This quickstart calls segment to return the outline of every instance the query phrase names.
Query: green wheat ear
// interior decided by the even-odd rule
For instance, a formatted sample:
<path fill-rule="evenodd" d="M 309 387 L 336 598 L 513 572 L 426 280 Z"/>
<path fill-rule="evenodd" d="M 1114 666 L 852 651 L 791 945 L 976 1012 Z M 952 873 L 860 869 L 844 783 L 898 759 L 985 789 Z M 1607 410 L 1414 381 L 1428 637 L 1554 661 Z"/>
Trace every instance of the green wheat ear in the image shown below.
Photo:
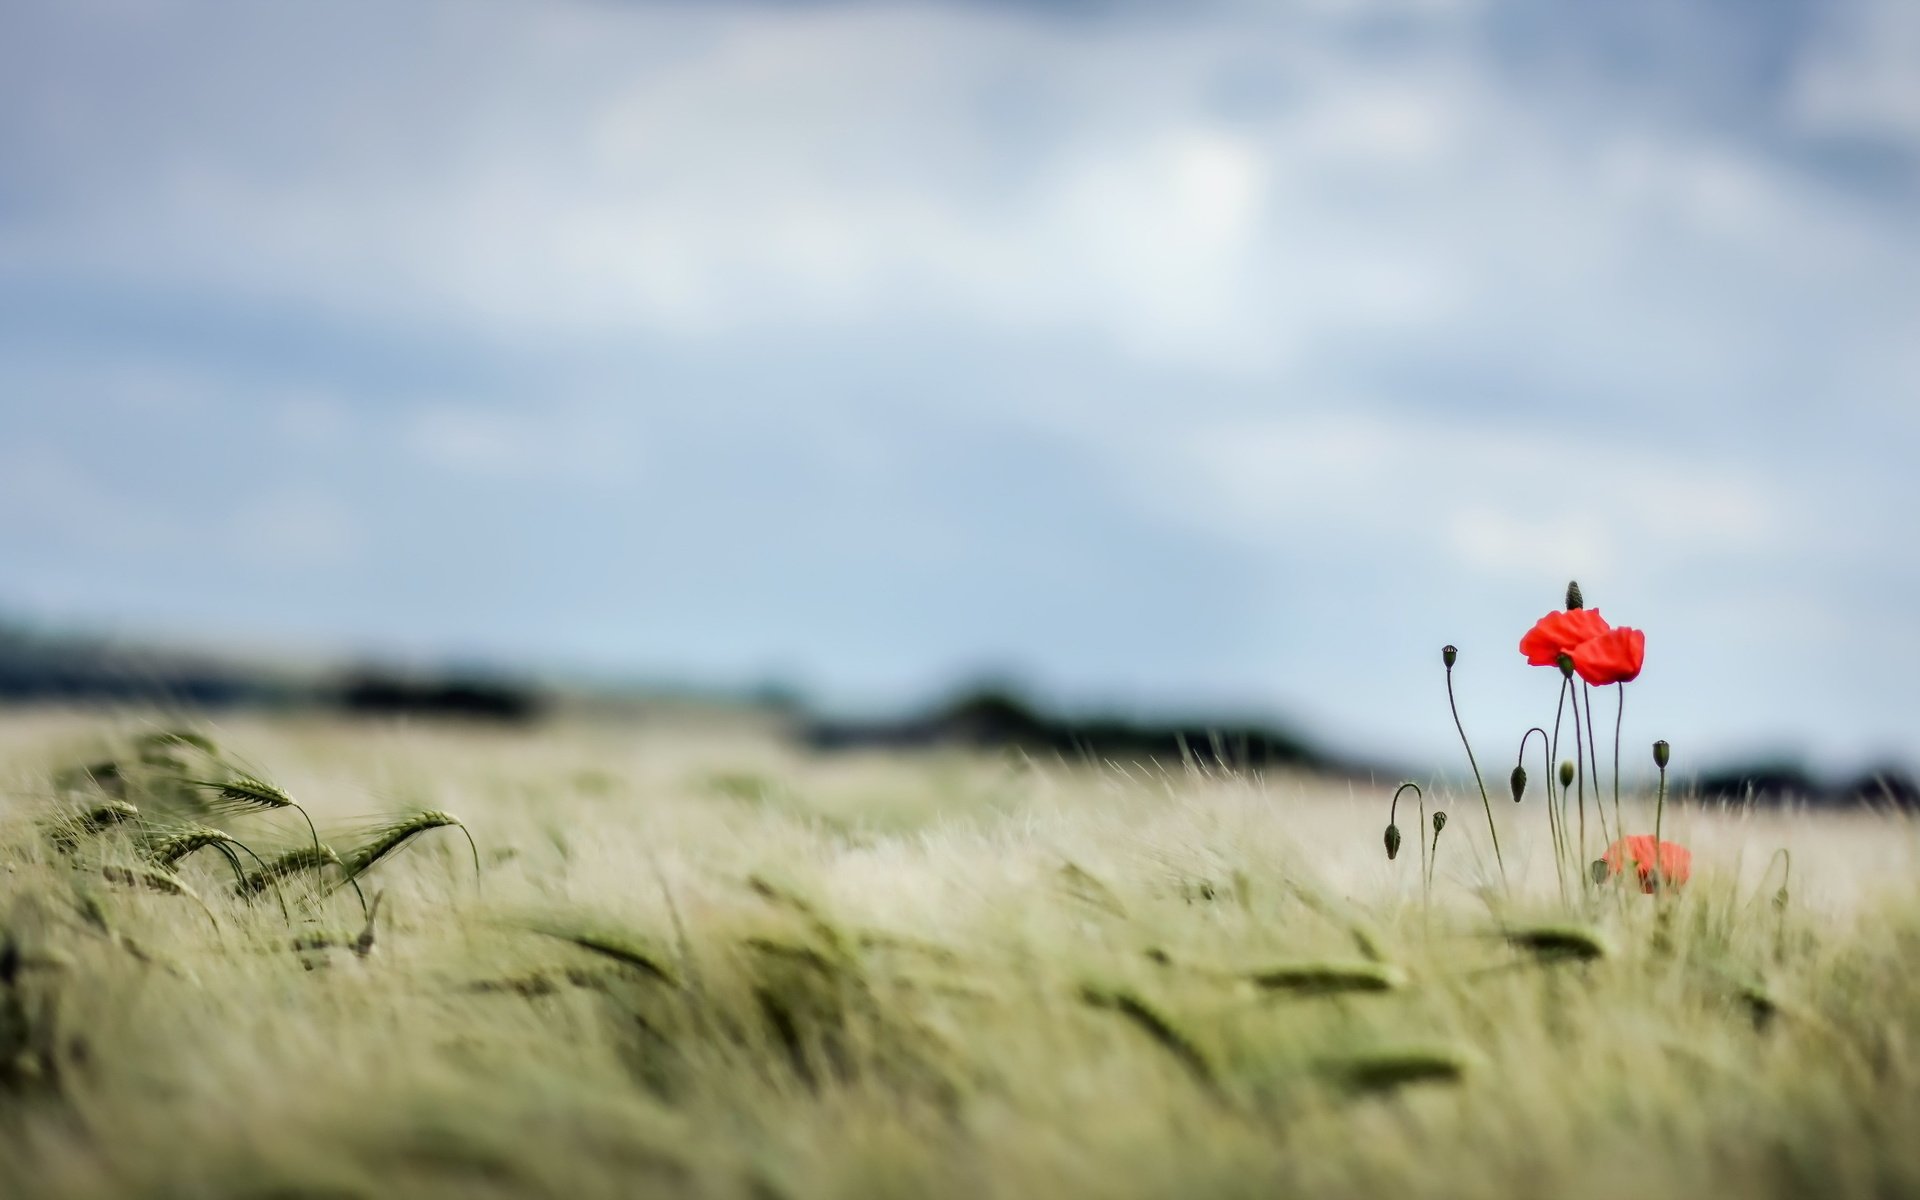
<path fill-rule="evenodd" d="M 1473 1062 L 1463 1051 L 1447 1047 L 1402 1047 L 1369 1050 L 1324 1060 L 1317 1064 L 1318 1073 L 1325 1079 L 1358 1094 L 1383 1093 L 1416 1083 L 1458 1083 L 1466 1077 Z"/>
<path fill-rule="evenodd" d="M 587 952 L 636 970 L 659 981 L 678 987 L 680 981 L 675 973 L 652 948 L 637 940 L 614 931 L 564 923 L 547 919 L 518 922 L 515 927 L 565 942 Z"/>
<path fill-rule="evenodd" d="M 1351 993 L 1377 993 L 1395 990 L 1405 985 L 1408 976 L 1401 968 L 1387 963 L 1369 961 L 1348 963 L 1330 962 L 1310 962 L 1290 964 L 1249 972 L 1246 978 L 1261 989 L 1311 996 Z"/>
<path fill-rule="evenodd" d="M 49 839 L 61 852 L 70 853 L 76 849 L 81 838 L 95 836 L 112 827 L 138 819 L 139 809 L 125 800 L 111 799 L 82 813 L 55 821 L 48 826 L 46 832 Z"/>
<path fill-rule="evenodd" d="M 330 846 L 322 845 L 316 847 L 300 847 L 280 855 L 249 874 L 236 884 L 235 895 L 249 899 L 299 873 L 321 871 L 331 866 L 340 867 L 344 866 L 339 856 Z M 360 900 L 364 914 L 368 913 L 367 902 L 357 883 L 349 880 Z"/>
<path fill-rule="evenodd" d="M 244 886 L 246 874 L 239 860 L 239 853 L 245 853 L 263 872 L 267 866 L 249 846 L 223 830 L 203 825 L 190 825 L 153 837 L 144 848 L 144 855 L 150 865 L 172 872 L 183 859 L 201 850 L 212 850 L 220 855 L 234 873 L 236 883 Z M 284 916 L 289 916 L 284 899 L 275 885 L 274 890 Z"/>
<path fill-rule="evenodd" d="M 1208 1093 L 1217 1095 L 1219 1086 L 1214 1066 L 1202 1051 L 1186 1035 L 1155 1007 L 1130 990 L 1088 983 L 1081 988 L 1081 999 L 1090 1006 L 1115 1012 L 1139 1029 L 1177 1061 Z"/>
<path fill-rule="evenodd" d="M 131 865 L 109 864 L 101 868 L 101 876 L 109 882 L 132 886 L 140 886 L 152 891 L 189 899 L 199 906 L 218 931 L 219 925 L 217 918 L 201 896 L 172 870 L 145 863 Z M 106 922 L 96 900 L 90 903 L 91 917 L 102 930 L 106 931 Z"/>
<path fill-rule="evenodd" d="M 209 756 L 216 756 L 219 752 L 212 738 L 190 730 L 161 730 L 144 733 L 133 742 L 137 751 L 144 751 L 183 747 L 195 749 Z"/>
<path fill-rule="evenodd" d="M 1610 943 L 1598 930 L 1576 925 L 1542 925 L 1506 930 L 1500 935 L 1511 945 L 1532 955 L 1540 962 L 1591 961 L 1609 957 L 1613 951 Z"/>
<path fill-rule="evenodd" d="M 241 808 L 259 808 L 272 810 L 289 809 L 298 812 L 309 827 L 313 851 L 317 854 L 321 847 L 316 828 L 306 810 L 283 789 L 269 782 L 253 776 L 237 775 L 223 781 L 188 779 L 182 781 L 190 786 L 212 792 L 218 801 Z"/>
<path fill-rule="evenodd" d="M 434 829 L 450 827 L 459 829 L 468 841 L 472 855 L 476 882 L 481 874 L 477 847 L 463 822 L 450 813 L 440 810 L 423 810 L 380 827 L 374 832 L 367 842 L 353 849 L 343 860 L 347 882 L 352 882 L 417 836 Z"/>

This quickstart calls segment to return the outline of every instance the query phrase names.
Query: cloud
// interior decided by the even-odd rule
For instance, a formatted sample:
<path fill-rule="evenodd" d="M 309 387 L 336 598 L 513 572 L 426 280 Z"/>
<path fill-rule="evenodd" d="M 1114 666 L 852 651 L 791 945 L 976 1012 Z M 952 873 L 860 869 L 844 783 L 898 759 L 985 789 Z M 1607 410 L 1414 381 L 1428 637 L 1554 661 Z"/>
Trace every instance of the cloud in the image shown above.
<path fill-rule="evenodd" d="M 1606 574 L 1623 583 L 1642 582 L 1701 559 L 1785 560 L 1802 551 L 1793 493 L 1751 471 L 1662 452 L 1633 429 L 1596 432 L 1566 425 L 1544 431 L 1504 432 L 1368 411 L 1350 402 L 1281 415 L 1194 423 L 1145 436 L 1135 448 L 1141 502 L 1158 504 L 1189 525 L 1233 537 L 1255 553 L 1350 545 L 1383 559 L 1425 551 L 1506 580 L 1532 578 L 1543 571 Z"/>
<path fill-rule="evenodd" d="M 1862 0 L 1748 14 L 1711 6 L 1468 3 L 1086 4 L 1067 16 L 1013 4 L 529 4 L 516 0 L 16 5 L 0 47 L 0 486 L 26 517 L 0 533 L 1 586 L 203 604 L 174 547 L 202 538 L 238 574 L 298 576 L 245 553 L 312 545 L 360 606 L 347 616 L 313 588 L 225 595 L 226 612 L 394 626 L 486 644 L 733 665 L 757 656 L 902 689 L 1015 648 L 1062 684 L 1309 698 L 1356 729 L 1391 717 L 1403 641 L 1430 635 L 1508 641 L 1481 612 L 1530 609 L 1576 571 L 1652 610 L 1681 700 L 1731 729 L 1817 712 L 1832 740 L 1911 721 L 1899 687 L 1830 665 L 1871 662 L 1890 680 L 1918 665 L 1913 646 L 1874 633 L 1920 576 L 1898 520 L 1915 506 L 1920 255 L 1906 3 Z M 1776 649 L 1780 624 L 1818 632 L 1819 652 L 1792 650 L 1805 701 L 1723 684 Z M 257 493 L 169 461 L 246 464 Z M 1376 644 L 1355 661 L 1325 631 L 1365 627 Z M 1753 597 L 1734 617 L 1717 609 L 1733 578 Z M 1400 588 L 1417 575 L 1424 609 L 1410 617 Z"/>
<path fill-rule="evenodd" d="M 1464 313 L 1499 311 L 1507 296 L 1548 294 L 1554 320 L 1614 312 L 1678 251 L 1700 259 L 1696 281 L 1764 247 L 1783 254 L 1776 277 L 1808 271 L 1861 215 L 1756 150 L 1607 110 L 1590 96 L 1521 93 L 1468 34 L 1487 18 L 1474 6 L 1428 8 L 1392 54 L 1345 35 L 1379 10 L 1337 8 L 1292 22 L 1246 17 L 1035 22 L 1017 8 L 847 5 L 775 10 L 712 6 L 603 12 L 464 5 L 458 42 L 418 41 L 433 24 L 388 28 L 388 9 L 346 4 L 330 18 L 225 14 L 227 25 L 148 31 L 159 38 L 211 37 L 227 54 L 159 53 L 139 85 L 91 96 L 36 74 L 17 88 L 66 117 L 11 133 L 49 201 L 0 229 L 0 262 L 430 325 L 463 321 L 486 337 L 535 342 L 647 332 L 697 340 L 796 325 L 829 334 L 900 322 L 1091 337 L 1112 352 L 1224 371 L 1280 369 L 1327 340 L 1446 328 Z M 295 48 L 302 39 L 337 40 L 344 28 L 418 43 L 419 69 L 375 55 L 342 112 L 311 103 L 337 87 Z M 107 137 L 122 114 L 147 128 L 117 145 L 110 187 L 47 142 Z M 64 33 L 75 53 L 98 59 L 123 39 L 77 20 Z M 1597 294 L 1550 295 L 1572 277 Z"/>
<path fill-rule="evenodd" d="M 1813 34 L 1794 66 L 1789 102 L 1790 114 L 1799 128 L 1815 135 L 1883 138 L 1920 153 L 1920 78 L 1913 66 L 1920 58 L 1920 9 L 1902 0 L 1834 0 L 1813 10 Z"/>
<path fill-rule="evenodd" d="M 577 397 L 547 398 L 534 406 L 440 399 L 408 405 L 395 416 L 397 438 L 404 451 L 416 460 L 447 472 L 497 484 L 562 483 L 572 487 L 613 487 L 628 479 L 642 466 L 644 456 L 630 422 L 620 421 L 616 405 L 581 403 Z"/>

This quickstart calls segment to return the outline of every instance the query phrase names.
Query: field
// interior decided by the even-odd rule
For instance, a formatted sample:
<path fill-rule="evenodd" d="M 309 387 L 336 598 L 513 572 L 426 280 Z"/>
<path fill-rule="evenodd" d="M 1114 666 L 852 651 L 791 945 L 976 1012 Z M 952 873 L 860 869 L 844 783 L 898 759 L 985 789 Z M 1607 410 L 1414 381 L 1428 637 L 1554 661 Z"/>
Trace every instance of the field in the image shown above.
<path fill-rule="evenodd" d="M 989 756 L 808 758 L 748 729 L 561 726 L 522 733 L 253 720 L 193 727 L 217 752 L 147 720 L 12 713 L 0 723 L 0 1194 L 25 1197 L 972 1196 L 1920 1196 L 1920 835 L 1898 815 L 1666 810 L 1666 836 L 1693 848 L 1693 879 L 1661 896 L 1617 880 L 1560 898 L 1540 796 L 1493 798 L 1513 887 L 1502 896 L 1478 794 L 1427 800 L 1449 812 L 1427 898 L 1411 794 L 1400 803 L 1406 845 L 1391 863 L 1381 846 L 1390 787 Z M 423 809 L 458 816 L 373 855 Z M 1628 826 L 1651 830 L 1649 798 L 1631 796 Z"/>

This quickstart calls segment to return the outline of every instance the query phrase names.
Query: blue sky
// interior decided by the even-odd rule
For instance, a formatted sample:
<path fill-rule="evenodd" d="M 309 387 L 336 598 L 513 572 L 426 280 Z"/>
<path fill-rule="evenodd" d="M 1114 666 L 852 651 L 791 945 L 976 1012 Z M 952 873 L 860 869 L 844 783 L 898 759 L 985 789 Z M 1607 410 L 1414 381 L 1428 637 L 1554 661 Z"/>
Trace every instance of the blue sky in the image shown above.
<path fill-rule="evenodd" d="M 1629 700 L 1628 735 L 1698 757 L 1786 749 L 1832 763 L 1917 754 L 1920 388 L 1920 9 L 1907 0 L 1747 3 L 1307 0 L 1297 3 L 662 3 L 342 0 L 324 5 L 27 0 L 0 11 L 0 609 L 53 622 L 320 652 L 374 650 L 728 683 L 778 676 L 839 707 L 913 702 L 979 672 L 1013 673 L 1073 704 L 1270 712 L 1355 749 L 1438 759 L 1450 744 L 1437 647 L 1456 641 L 1470 723 L 1488 742 L 1516 740 L 1554 690 L 1512 647 L 1575 574 L 1607 617 L 1649 630 L 1649 666 Z"/>

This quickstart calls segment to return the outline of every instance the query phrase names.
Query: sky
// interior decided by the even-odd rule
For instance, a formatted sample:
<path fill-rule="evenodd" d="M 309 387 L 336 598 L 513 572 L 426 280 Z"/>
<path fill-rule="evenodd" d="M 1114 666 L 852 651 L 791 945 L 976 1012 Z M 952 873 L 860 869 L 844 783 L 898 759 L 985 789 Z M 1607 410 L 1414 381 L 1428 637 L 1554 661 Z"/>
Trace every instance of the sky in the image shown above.
<path fill-rule="evenodd" d="M 1904 0 L 1326 0 L 794 2 L 567 0 L 14 0 L 0 9 L 0 613 L 67 628 L 736 686 L 777 679 L 838 710 L 884 711 L 997 675 L 1072 707 L 1270 715 L 1354 752 L 1454 766 L 1440 645 L 1461 647 L 1455 679 L 1470 732 L 1495 747 L 1551 713 L 1558 679 L 1523 665 L 1515 643 L 1575 576 L 1608 619 L 1647 630 L 1648 665 L 1627 699 L 1628 744 L 1671 740 L 1677 764 L 1759 753 L 1920 763 L 1920 550 L 1920 5 Z"/>

